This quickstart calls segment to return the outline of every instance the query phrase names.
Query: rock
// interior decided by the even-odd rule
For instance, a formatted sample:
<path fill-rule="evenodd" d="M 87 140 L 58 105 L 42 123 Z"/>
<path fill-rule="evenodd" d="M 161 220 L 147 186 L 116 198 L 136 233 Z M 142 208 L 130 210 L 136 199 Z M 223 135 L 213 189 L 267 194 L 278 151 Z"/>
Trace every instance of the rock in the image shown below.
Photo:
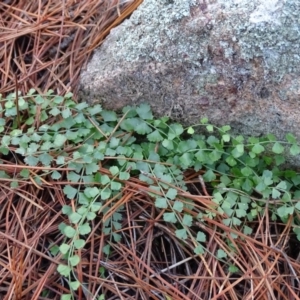
<path fill-rule="evenodd" d="M 201 117 L 207 116 L 212 123 L 229 124 L 238 132 L 254 135 L 273 133 L 280 138 L 284 138 L 285 133 L 292 132 L 300 139 L 300 121 L 299 117 L 300 95 L 300 1 L 295 0 L 145 0 L 130 18 L 113 30 L 100 48 L 96 50 L 86 69 L 81 71 L 80 88 L 80 98 L 91 103 L 100 102 L 105 108 L 117 110 L 128 104 L 149 103 L 156 114 L 169 116 L 186 124 L 198 123 Z"/>

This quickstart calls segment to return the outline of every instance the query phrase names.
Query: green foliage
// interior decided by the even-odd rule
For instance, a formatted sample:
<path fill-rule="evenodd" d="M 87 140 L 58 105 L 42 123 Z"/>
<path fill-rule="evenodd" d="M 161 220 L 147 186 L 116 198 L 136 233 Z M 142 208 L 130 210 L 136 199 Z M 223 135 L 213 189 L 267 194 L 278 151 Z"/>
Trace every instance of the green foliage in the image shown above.
<path fill-rule="evenodd" d="M 62 168 L 68 168 L 67 177 L 68 182 L 63 189 L 66 199 L 74 200 L 75 208 L 67 205 L 61 209 L 68 222 L 60 224 L 59 229 L 64 238 L 61 244 L 51 249 L 51 255 L 63 254 L 64 262 L 58 266 L 58 272 L 66 278 L 72 291 L 76 291 L 81 285 L 72 271 L 81 260 L 76 251 L 85 247 L 85 238 L 91 231 L 90 223 L 101 213 L 104 233 L 110 236 L 113 241 L 118 242 L 122 237 L 116 232 L 121 229 L 122 216 L 119 212 L 124 208 L 120 207 L 109 217 L 104 217 L 109 208 L 105 204 L 123 190 L 124 182 L 132 176 L 137 176 L 150 186 L 149 195 L 154 198 L 156 207 L 163 210 L 163 220 L 177 225 L 175 233 L 180 240 L 192 239 L 195 245 L 194 253 L 201 255 L 205 252 L 206 232 L 198 231 L 194 237 L 190 228 L 198 222 L 204 222 L 205 218 L 212 218 L 218 213 L 222 214 L 224 225 L 237 229 L 249 236 L 253 230 L 245 224 L 257 218 L 264 210 L 266 203 L 273 218 L 278 218 L 284 223 L 291 215 L 295 217 L 294 224 L 300 223 L 297 217 L 300 210 L 299 197 L 300 174 L 290 170 L 278 169 L 285 161 L 285 153 L 295 156 L 300 154 L 300 148 L 296 139 L 292 134 L 286 134 L 286 142 L 280 142 L 271 134 L 261 138 L 236 136 L 230 134 L 230 126 L 217 127 L 209 123 L 205 117 L 199 124 L 185 128 L 180 124 L 172 122 L 166 117 L 155 119 L 148 104 L 143 104 L 137 107 L 124 107 L 121 116 L 112 111 L 102 110 L 100 105 L 90 106 L 86 103 L 75 103 L 70 93 L 64 96 L 38 95 L 33 90 L 26 96 L 18 96 L 18 109 L 16 109 L 16 94 L 9 95 L 0 108 L 2 113 L 0 120 L 0 153 L 5 156 L 13 151 L 24 157 L 24 163 L 30 166 L 41 166 L 45 168 L 39 177 L 32 178 L 29 169 L 25 167 L 13 179 L 13 186 L 17 186 L 19 180 L 35 180 L 36 185 L 43 184 L 41 178 L 49 176 L 54 180 L 59 180 L 65 176 Z M 188 169 L 202 172 L 198 182 L 207 185 L 212 196 L 212 201 L 216 206 L 216 213 L 208 210 L 193 215 L 193 204 L 180 195 L 179 190 L 188 190 L 184 178 L 184 172 Z M 106 175 L 100 172 L 99 165 L 103 160 L 108 161 Z M 215 255 L 220 259 L 226 259 L 227 253 L 219 248 Z M 107 243 L 102 251 L 110 256 L 110 247 Z M 300 241 L 300 228 L 295 225 L 294 231 Z M 200 135 L 197 127 L 201 127 L 208 134 Z M 0 171 L 1 178 L 10 178 L 4 171 Z M 72 299 L 72 294 L 66 294 L 61 299 Z M 230 272 L 237 272 L 236 266 L 230 266 Z M 18 122 L 26 125 L 18 129 Z M 49 171 L 50 166 L 56 168 Z"/>

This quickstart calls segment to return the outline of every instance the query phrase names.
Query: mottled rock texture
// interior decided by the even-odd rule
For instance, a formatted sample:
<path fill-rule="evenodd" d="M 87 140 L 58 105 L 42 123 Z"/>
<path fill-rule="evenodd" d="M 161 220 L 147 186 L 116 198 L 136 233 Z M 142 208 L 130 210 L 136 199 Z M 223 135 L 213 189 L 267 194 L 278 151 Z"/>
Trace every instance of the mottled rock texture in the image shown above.
<path fill-rule="evenodd" d="M 258 135 L 272 132 L 282 139 L 286 132 L 293 132 L 300 138 L 300 120 L 299 116 L 300 100 L 300 0 L 145 0 L 128 20 L 113 30 L 101 47 L 94 54 L 86 69 L 81 72 L 81 98 L 91 103 L 98 102 L 107 108 L 116 110 L 128 104 L 149 103 L 157 114 L 170 116 L 187 124 L 197 123 L 201 117 L 207 116 L 211 122 L 229 124 L 238 132 Z"/>

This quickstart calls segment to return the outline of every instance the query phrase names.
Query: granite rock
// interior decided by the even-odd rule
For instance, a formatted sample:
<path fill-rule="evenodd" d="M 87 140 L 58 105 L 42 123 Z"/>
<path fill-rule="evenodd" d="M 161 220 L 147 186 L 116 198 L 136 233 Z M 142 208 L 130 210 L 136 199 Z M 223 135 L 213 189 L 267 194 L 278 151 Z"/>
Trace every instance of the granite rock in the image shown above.
<path fill-rule="evenodd" d="M 95 51 L 87 67 L 81 73 L 79 98 L 90 103 L 101 103 L 105 108 L 117 110 L 126 105 L 133 105 L 141 103 L 149 103 L 156 114 L 169 116 L 186 124 L 198 123 L 201 117 L 207 116 L 211 122 L 219 124 L 230 124 L 236 132 L 258 136 L 267 133 L 273 133 L 280 139 L 288 132 L 292 132 L 300 139 L 300 120 L 299 116 L 300 100 L 300 0 L 144 0 L 132 16 L 112 31 L 100 48 Z"/>

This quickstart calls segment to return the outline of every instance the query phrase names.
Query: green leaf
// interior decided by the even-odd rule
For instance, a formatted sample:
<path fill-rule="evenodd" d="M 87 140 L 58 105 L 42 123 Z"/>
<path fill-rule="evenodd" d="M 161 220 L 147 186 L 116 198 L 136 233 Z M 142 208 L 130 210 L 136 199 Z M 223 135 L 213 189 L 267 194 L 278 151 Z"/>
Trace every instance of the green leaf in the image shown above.
<path fill-rule="evenodd" d="M 294 207 L 289 206 L 285 205 L 282 206 L 277 209 L 277 213 L 279 216 L 279 217 L 283 218 L 288 217 L 288 216 L 293 214 L 294 212 Z"/>
<path fill-rule="evenodd" d="M 276 185 L 276 188 L 284 190 L 287 190 L 287 183 L 285 181 L 281 181 L 280 183 Z"/>
<path fill-rule="evenodd" d="M 35 154 L 39 148 L 39 145 L 35 143 L 30 143 L 29 146 L 28 150 L 27 148 L 27 153 L 30 154 Z"/>
<path fill-rule="evenodd" d="M 300 201 L 299 201 L 295 204 L 295 208 L 298 210 L 300 210 Z"/>
<path fill-rule="evenodd" d="M 178 137 L 182 134 L 184 130 L 182 125 L 177 123 L 174 123 L 170 125 L 168 134 L 168 138 L 169 140 L 173 140 L 174 138 Z"/>
<path fill-rule="evenodd" d="M 252 190 L 253 186 L 253 182 L 248 178 L 246 178 L 246 179 L 242 185 L 242 189 L 247 192 L 250 192 Z"/>
<path fill-rule="evenodd" d="M 230 265 L 228 269 L 230 273 L 235 273 L 239 272 L 239 270 L 236 266 L 232 265 Z"/>
<path fill-rule="evenodd" d="M 109 168 L 109 170 L 113 176 L 117 175 L 119 172 L 119 168 L 117 166 L 113 166 Z"/>
<path fill-rule="evenodd" d="M 209 136 L 207 139 L 207 143 L 212 146 L 214 147 L 218 147 L 217 148 L 221 146 L 220 143 L 219 139 L 218 139 L 214 136 Z"/>
<path fill-rule="evenodd" d="M 194 135 L 195 129 L 194 131 L 193 127 L 189 127 L 187 131 L 187 133 L 192 135 L 193 133 Z"/>
<path fill-rule="evenodd" d="M 265 185 L 269 186 L 273 184 L 273 180 L 270 178 L 266 177 L 265 179 L 264 177 L 264 181 Z"/>
<path fill-rule="evenodd" d="M 38 164 L 39 160 L 39 159 L 31 155 L 27 156 L 24 160 L 29 166 L 36 166 Z"/>
<path fill-rule="evenodd" d="M 120 172 L 119 175 L 119 179 L 122 180 L 128 180 L 130 177 L 130 173 L 128 172 Z"/>
<path fill-rule="evenodd" d="M 58 228 L 63 235 L 64 233 L 64 231 L 67 226 L 65 223 L 61 222 L 58 226 Z"/>
<path fill-rule="evenodd" d="M 200 123 L 203 124 L 207 124 L 208 122 L 208 118 L 206 117 L 202 118 L 201 117 Z"/>
<path fill-rule="evenodd" d="M 166 198 L 162 197 L 157 197 L 155 201 L 155 205 L 157 208 L 161 208 L 164 209 L 168 207 L 168 202 Z"/>
<path fill-rule="evenodd" d="M 203 174 L 203 178 L 206 182 L 210 182 L 215 180 L 216 179 L 216 175 L 214 173 L 210 168 L 209 171 L 208 169 L 204 175 Z"/>
<path fill-rule="evenodd" d="M 230 218 L 226 218 L 228 219 L 223 219 L 222 221 L 224 224 L 225 225 L 229 227 L 231 225 L 232 221 L 232 219 Z"/>
<path fill-rule="evenodd" d="M 240 144 L 236 146 L 231 152 L 231 153 L 234 158 L 238 158 L 242 156 L 244 153 L 244 145 L 242 144 Z"/>
<path fill-rule="evenodd" d="M 187 237 L 187 233 L 186 229 L 182 228 L 184 229 L 179 229 L 175 231 L 175 233 L 176 237 L 182 240 L 183 240 L 187 239 L 188 235 Z"/>
<path fill-rule="evenodd" d="M 18 137 L 13 137 L 11 141 L 11 144 L 14 145 L 20 145 L 20 138 Z"/>
<path fill-rule="evenodd" d="M 74 199 L 74 198 L 77 193 L 77 189 L 76 189 L 69 185 L 66 185 L 63 190 L 64 194 L 68 197 L 66 198 L 73 199 Z"/>
<path fill-rule="evenodd" d="M 249 226 L 244 225 L 243 229 L 243 233 L 246 235 L 248 235 L 252 234 L 252 230 L 253 232 L 252 228 L 248 227 Z"/>
<path fill-rule="evenodd" d="M 275 160 L 276 166 L 278 166 L 284 163 L 285 163 L 285 157 L 281 155 L 276 155 L 274 156 Z"/>
<path fill-rule="evenodd" d="M 71 300 L 72 296 L 71 294 L 65 294 L 61 295 L 61 296 L 60 300 Z"/>
<path fill-rule="evenodd" d="M 195 161 L 193 159 L 194 157 L 193 153 L 184 153 L 179 159 L 183 167 L 187 168 L 188 167 Z"/>
<path fill-rule="evenodd" d="M 266 178 L 272 178 L 273 176 L 273 172 L 269 170 L 264 170 L 263 172 L 263 176 L 261 177 Z"/>
<path fill-rule="evenodd" d="M 74 242 L 74 246 L 77 250 L 82 249 L 85 245 L 85 240 L 81 239 L 76 240 Z"/>
<path fill-rule="evenodd" d="M 38 158 L 41 163 L 45 166 L 50 166 L 51 163 L 53 159 L 53 157 L 47 153 L 44 153 L 40 155 L 39 156 Z"/>
<path fill-rule="evenodd" d="M 55 138 L 53 143 L 56 147 L 60 147 L 63 146 L 67 139 L 65 135 L 60 134 L 56 134 L 58 135 L 55 135 Z"/>
<path fill-rule="evenodd" d="M 5 103 L 5 108 L 9 109 L 10 108 L 14 107 L 14 105 L 15 105 L 13 101 L 8 101 L 6 102 Z"/>
<path fill-rule="evenodd" d="M 279 198 L 281 194 L 277 189 L 273 188 L 272 189 L 272 198 L 274 199 L 278 199 Z"/>
<path fill-rule="evenodd" d="M 78 224 L 78 222 L 82 219 L 82 215 L 81 215 L 76 212 L 72 212 L 69 216 L 69 218 L 70 222 L 74 224 Z"/>
<path fill-rule="evenodd" d="M 64 99 L 69 99 L 73 97 L 73 93 L 72 92 L 68 92 L 64 95 Z M 84 103 L 85 103 L 85 102 L 84 101 Z"/>
<path fill-rule="evenodd" d="M 243 175 L 247 177 L 253 174 L 253 173 L 252 169 L 246 166 L 247 167 L 242 168 L 241 171 Z"/>
<path fill-rule="evenodd" d="M 54 103 L 59 104 L 63 103 L 64 99 L 64 97 L 60 96 L 56 95 L 58 96 L 54 96 L 53 101 Z M 44 98 L 43 101 L 41 101 L 42 104 L 44 102 Z"/>
<path fill-rule="evenodd" d="M 286 138 L 289 143 L 293 144 L 297 143 L 297 141 L 294 135 L 290 133 L 288 133 L 287 135 L 286 133 Z"/>
<path fill-rule="evenodd" d="M 101 209 L 102 205 L 103 204 L 99 202 L 95 202 L 90 206 L 90 210 L 93 212 L 97 212 Z"/>
<path fill-rule="evenodd" d="M 229 142 L 231 137 L 230 136 L 229 134 L 226 134 L 222 135 L 222 140 L 225 142 Z"/>
<path fill-rule="evenodd" d="M 167 191 L 166 196 L 166 197 L 172 200 L 174 200 L 176 198 L 177 194 L 177 190 L 173 188 L 171 188 Z"/>
<path fill-rule="evenodd" d="M 82 216 L 86 214 L 88 210 L 88 207 L 86 206 L 81 206 L 77 208 L 77 213 Z"/>
<path fill-rule="evenodd" d="M 28 169 L 22 169 L 20 173 L 20 177 L 21 176 L 24 178 L 29 178 L 30 172 L 30 170 Z"/>
<path fill-rule="evenodd" d="M 187 214 L 186 215 L 185 213 L 182 221 L 183 225 L 185 225 L 189 227 L 190 227 L 192 226 L 193 220 L 192 216 Z"/>
<path fill-rule="evenodd" d="M 108 122 L 117 121 L 117 116 L 115 112 L 114 111 L 102 110 L 101 113 L 100 113 L 103 118 L 104 122 Z"/>
<path fill-rule="evenodd" d="M 162 145 L 169 150 L 173 150 L 174 149 L 174 145 L 173 141 L 167 140 L 163 140 Z"/>
<path fill-rule="evenodd" d="M 281 154 L 284 150 L 284 148 L 279 142 L 275 142 L 272 148 L 272 151 L 277 154 Z"/>
<path fill-rule="evenodd" d="M 34 123 L 35 119 L 34 117 L 30 117 L 26 120 L 25 124 L 30 126 L 31 125 Z"/>
<path fill-rule="evenodd" d="M 267 134 L 267 136 L 265 137 L 267 137 L 269 141 L 272 141 L 270 142 L 276 141 L 276 139 L 275 135 L 271 134 Z"/>
<path fill-rule="evenodd" d="M 170 212 L 172 213 L 164 213 L 163 216 L 164 221 L 172 223 L 176 223 L 177 221 L 177 220 L 176 216 L 174 212 Z"/>
<path fill-rule="evenodd" d="M 99 114 L 102 110 L 102 108 L 100 104 L 97 104 L 91 107 L 87 108 L 88 113 L 92 116 Z"/>
<path fill-rule="evenodd" d="M 137 131 L 137 133 L 142 135 L 151 133 L 153 131 L 151 127 L 147 125 L 147 123 L 145 121 L 138 119 L 138 125 L 133 128 L 136 133 Z"/>
<path fill-rule="evenodd" d="M 50 249 L 50 253 L 54 256 L 58 255 L 59 251 L 59 247 L 57 245 L 53 245 Z"/>
<path fill-rule="evenodd" d="M 213 132 L 214 131 L 214 127 L 211 125 L 207 125 L 206 128 L 208 132 Z"/>
<path fill-rule="evenodd" d="M 158 154 L 153 151 L 152 150 L 149 154 L 148 160 L 158 162 L 160 162 L 160 158 L 159 154 Z"/>
<path fill-rule="evenodd" d="M 97 215 L 93 212 L 88 212 L 86 216 L 87 220 L 91 220 L 90 221 L 95 219 Z"/>
<path fill-rule="evenodd" d="M 203 255 L 205 251 L 204 250 L 203 246 L 199 244 L 198 246 L 194 248 L 194 253 L 197 255 Z"/>
<path fill-rule="evenodd" d="M 80 282 L 78 281 L 69 281 L 69 285 L 72 290 L 76 291 L 80 286 Z"/>
<path fill-rule="evenodd" d="M 239 153 L 243 154 L 244 152 L 244 144 L 238 144 L 237 146 L 236 144 L 236 149 Z"/>
<path fill-rule="evenodd" d="M 183 204 L 181 201 L 176 200 L 173 205 L 173 209 L 179 212 L 182 212 L 183 210 L 184 205 Z"/>
<path fill-rule="evenodd" d="M 111 190 L 110 189 L 106 187 L 107 188 L 102 189 L 101 194 L 100 192 L 101 198 L 102 200 L 106 200 L 110 198 L 111 194 Z"/>
<path fill-rule="evenodd" d="M 78 109 L 76 110 L 81 111 L 90 106 L 85 102 L 80 102 L 82 103 L 78 103 L 75 107 L 75 109 Z"/>
<path fill-rule="evenodd" d="M 236 209 L 236 216 L 239 218 L 241 218 L 247 215 L 246 211 L 242 209 Z"/>
<path fill-rule="evenodd" d="M 294 185 L 296 186 L 300 184 L 300 175 L 295 175 L 297 176 L 293 176 L 291 179 Z"/>
<path fill-rule="evenodd" d="M 143 154 L 140 152 L 135 152 L 133 155 L 133 159 L 138 160 L 142 160 L 143 158 Z"/>
<path fill-rule="evenodd" d="M 110 249 L 110 245 L 108 244 L 106 245 L 102 248 L 103 253 L 107 255 L 108 257 L 110 254 L 111 250 Z"/>
<path fill-rule="evenodd" d="M 300 152 L 300 148 L 297 144 L 293 144 L 290 149 L 290 151 L 291 155 L 292 155 L 294 156 L 299 154 Z"/>
<path fill-rule="evenodd" d="M 108 185 L 106 184 L 110 183 L 110 178 L 106 175 L 102 175 L 100 181 L 102 185 Z"/>
<path fill-rule="evenodd" d="M 111 190 L 118 191 L 120 191 L 122 187 L 122 184 L 118 182 L 112 181 L 111 180 L 110 188 L 111 186 Z"/>
<path fill-rule="evenodd" d="M 73 227 L 69 226 L 66 226 L 64 229 L 64 235 L 68 237 L 68 238 L 72 238 L 76 235 L 76 231 Z"/>
<path fill-rule="evenodd" d="M 112 217 L 114 221 L 121 221 L 123 218 L 121 213 L 115 212 Z"/>
<path fill-rule="evenodd" d="M 10 132 L 11 137 L 17 137 L 21 135 L 22 135 L 22 130 L 18 129 L 15 129 Z"/>
<path fill-rule="evenodd" d="M 222 155 L 219 151 L 215 150 L 214 150 L 210 153 L 209 154 L 209 158 L 213 161 L 211 162 L 216 162 L 220 160 L 222 156 Z"/>
<path fill-rule="evenodd" d="M 63 243 L 64 244 L 60 245 L 59 249 L 62 254 L 66 254 L 69 250 L 70 249 L 70 245 Z"/>
<path fill-rule="evenodd" d="M 71 206 L 67 205 L 64 205 L 62 208 L 62 213 L 66 215 L 70 215 L 73 211 Z"/>
<path fill-rule="evenodd" d="M 78 265 L 80 261 L 80 257 L 78 255 L 74 255 L 70 257 L 69 256 L 68 260 L 71 266 L 74 267 Z"/>
<path fill-rule="evenodd" d="M 78 228 L 80 234 L 82 235 L 89 234 L 91 232 L 91 228 L 89 224 L 87 223 L 80 225 Z"/>
<path fill-rule="evenodd" d="M 13 189 L 20 187 L 19 186 L 19 185 L 18 181 L 13 181 L 10 183 L 10 187 Z"/>
<path fill-rule="evenodd" d="M 100 191 L 97 187 L 87 187 L 86 189 L 85 187 L 84 193 L 86 196 L 90 198 L 94 198 L 99 195 Z"/>
<path fill-rule="evenodd" d="M 71 269 L 69 266 L 65 265 L 59 264 L 57 268 L 57 270 L 59 273 L 60 274 L 63 276 L 68 277 L 70 275 Z"/>
<path fill-rule="evenodd" d="M 56 107 L 52 108 L 49 112 L 52 116 L 56 116 L 60 114 L 61 111 Z"/>
<path fill-rule="evenodd" d="M 156 130 L 151 133 L 147 135 L 148 140 L 151 142 L 158 142 L 163 140 L 164 139 L 158 130 Z"/>
<path fill-rule="evenodd" d="M 98 171 L 99 169 L 99 165 L 96 163 L 89 163 L 85 165 L 85 174 L 87 175 L 91 175 Z"/>
<path fill-rule="evenodd" d="M 206 236 L 203 232 L 199 231 L 197 233 L 197 238 L 196 236 L 197 241 L 202 242 L 206 242 Z"/>
<path fill-rule="evenodd" d="M 57 156 L 56 163 L 59 165 L 63 165 L 65 162 L 65 157 L 63 156 Z"/>
<path fill-rule="evenodd" d="M 223 250 L 222 249 L 218 249 L 217 254 L 217 258 L 219 259 L 226 258 L 227 257 L 227 253 Z"/>
<path fill-rule="evenodd" d="M 228 156 L 225 161 L 229 164 L 228 165 L 232 167 L 236 165 L 237 164 L 236 160 L 232 157 L 234 156 Z"/>
<path fill-rule="evenodd" d="M 71 171 L 67 174 L 67 178 L 70 182 L 75 183 L 79 182 L 79 181 L 81 177 L 80 175 L 72 171 Z"/>
<path fill-rule="evenodd" d="M 265 149 L 262 145 L 258 144 L 255 144 L 252 148 L 252 152 L 256 154 L 258 154 L 262 153 Z"/>
<path fill-rule="evenodd" d="M 143 119 L 148 120 L 152 120 L 153 118 L 152 112 L 151 111 L 151 107 L 147 104 L 142 104 L 136 108 L 136 111 L 140 118 Z"/>
<path fill-rule="evenodd" d="M 120 139 L 116 138 L 117 137 L 112 137 L 110 140 L 109 147 L 114 149 L 118 147 L 120 142 Z"/>
<path fill-rule="evenodd" d="M 229 125 L 225 125 L 221 127 L 221 131 L 223 132 L 227 132 L 231 130 L 231 127 Z"/>

